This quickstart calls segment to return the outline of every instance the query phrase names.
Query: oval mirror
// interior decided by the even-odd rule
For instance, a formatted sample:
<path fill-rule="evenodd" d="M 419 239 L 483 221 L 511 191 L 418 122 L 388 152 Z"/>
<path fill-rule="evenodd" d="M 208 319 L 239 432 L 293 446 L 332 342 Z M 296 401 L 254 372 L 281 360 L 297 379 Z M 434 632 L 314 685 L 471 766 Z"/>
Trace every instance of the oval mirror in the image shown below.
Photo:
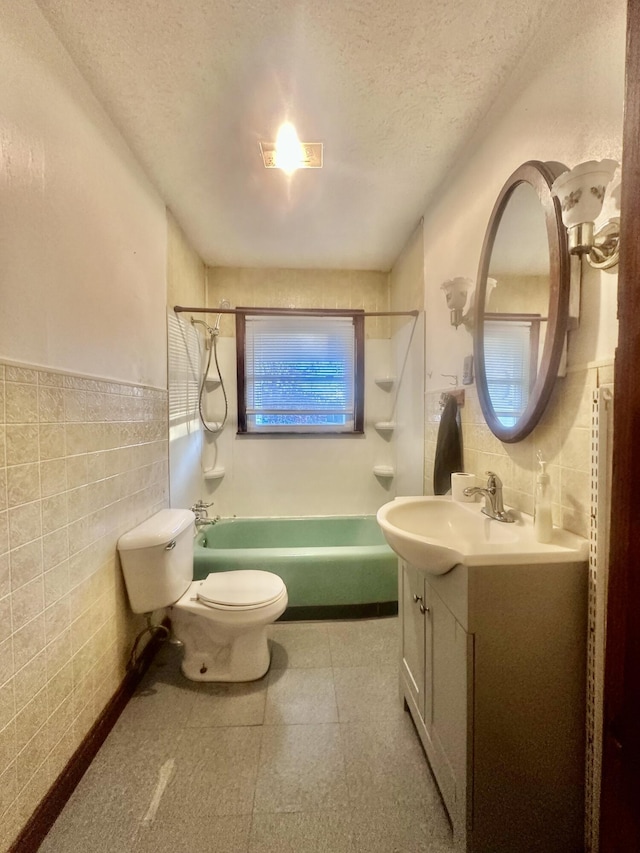
<path fill-rule="evenodd" d="M 476 292 L 476 319 L 474 337 L 474 356 L 479 399 L 486 422 L 494 434 L 505 443 L 519 441 L 528 435 L 540 419 L 551 394 L 561 360 L 567 328 L 570 282 L 570 258 L 558 200 L 551 195 L 551 184 L 566 167 L 530 160 L 518 168 L 505 183 L 493 209 L 482 249 Z"/>

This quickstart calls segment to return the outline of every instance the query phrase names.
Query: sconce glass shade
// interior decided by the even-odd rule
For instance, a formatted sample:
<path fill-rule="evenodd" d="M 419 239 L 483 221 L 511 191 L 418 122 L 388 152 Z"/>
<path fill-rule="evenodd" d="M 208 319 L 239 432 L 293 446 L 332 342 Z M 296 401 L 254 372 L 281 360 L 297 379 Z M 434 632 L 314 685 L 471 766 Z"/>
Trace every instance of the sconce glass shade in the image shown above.
<path fill-rule="evenodd" d="M 569 229 L 586 222 L 594 222 L 601 212 L 606 190 L 618 165 L 615 160 L 602 160 L 585 162 L 562 174 L 554 181 L 550 192 L 558 198 L 561 204 L 563 224 Z"/>
<path fill-rule="evenodd" d="M 463 314 L 469 294 L 473 288 L 474 283 L 471 279 L 464 277 L 456 277 L 442 283 L 441 288 L 445 293 L 447 304 L 450 310 L 450 323 L 457 328 L 465 320 Z"/>
<path fill-rule="evenodd" d="M 551 193 L 560 200 L 563 221 L 568 233 L 568 247 L 571 254 L 586 255 L 591 266 L 601 269 L 607 269 L 617 264 L 619 259 L 619 220 L 615 218 L 610 220 L 596 233 L 594 227 L 594 222 L 601 213 L 606 190 L 618 166 L 617 161 L 611 160 L 585 162 L 562 174 L 555 180 L 551 188 Z"/>
<path fill-rule="evenodd" d="M 463 310 L 466 304 L 469 291 L 473 286 L 473 282 L 470 278 L 457 277 L 442 283 L 441 288 L 445 293 L 447 305 L 451 310 Z"/>

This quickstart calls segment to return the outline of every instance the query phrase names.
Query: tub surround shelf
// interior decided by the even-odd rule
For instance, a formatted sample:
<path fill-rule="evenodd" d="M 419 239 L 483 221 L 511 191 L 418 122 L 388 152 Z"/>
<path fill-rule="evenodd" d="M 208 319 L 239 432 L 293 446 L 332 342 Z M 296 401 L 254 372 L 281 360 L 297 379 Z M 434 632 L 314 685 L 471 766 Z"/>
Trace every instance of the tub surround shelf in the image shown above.
<path fill-rule="evenodd" d="M 392 479 L 395 475 L 395 470 L 393 466 L 387 465 L 375 465 L 373 469 L 374 476 L 385 479 Z"/>
<path fill-rule="evenodd" d="M 205 381 L 205 385 L 207 389 L 213 390 L 219 387 L 221 383 L 220 379 L 217 377 L 206 377 Z"/>
<path fill-rule="evenodd" d="M 222 479 L 225 475 L 225 467 L 218 467 L 205 470 L 203 475 L 205 480 L 217 480 Z"/>
<path fill-rule="evenodd" d="M 376 430 L 380 432 L 391 432 L 396 429 L 397 424 L 392 421 L 381 421 L 374 424 Z"/>
<path fill-rule="evenodd" d="M 395 377 L 389 376 L 385 377 L 378 377 L 374 379 L 376 385 L 377 385 L 384 390 L 389 391 L 394 387 L 396 381 Z"/>

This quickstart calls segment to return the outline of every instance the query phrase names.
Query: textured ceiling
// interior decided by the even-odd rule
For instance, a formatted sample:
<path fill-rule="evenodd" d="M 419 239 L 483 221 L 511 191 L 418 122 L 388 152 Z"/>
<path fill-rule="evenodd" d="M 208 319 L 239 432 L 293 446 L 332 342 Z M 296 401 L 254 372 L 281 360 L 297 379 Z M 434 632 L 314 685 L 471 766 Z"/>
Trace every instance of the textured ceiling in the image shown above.
<path fill-rule="evenodd" d="M 550 0 L 343 0 L 100 0 L 38 0 L 39 5 L 92 89 L 123 134 L 205 263 L 221 266 L 390 269 L 430 198 L 514 67 L 540 23 Z M 295 124 L 302 140 L 324 142 L 324 169 L 298 171 L 291 179 L 262 165 L 258 142 L 273 140 L 279 124 L 287 118 Z"/>

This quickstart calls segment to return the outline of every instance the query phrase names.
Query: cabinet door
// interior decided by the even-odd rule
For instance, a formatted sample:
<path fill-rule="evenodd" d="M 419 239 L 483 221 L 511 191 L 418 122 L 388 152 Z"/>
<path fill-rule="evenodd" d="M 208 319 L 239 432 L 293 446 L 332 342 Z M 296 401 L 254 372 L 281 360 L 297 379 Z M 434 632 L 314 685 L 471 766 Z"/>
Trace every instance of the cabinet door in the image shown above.
<path fill-rule="evenodd" d="M 468 635 L 436 592 L 429 588 L 429 615 L 432 625 L 433 637 L 432 660 L 432 710 L 431 737 L 434 753 L 434 771 L 457 834 L 466 826 L 467 805 L 466 801 L 467 779 L 468 728 L 471 722 L 473 642 L 473 635 Z"/>
<path fill-rule="evenodd" d="M 425 718 L 425 615 L 419 605 L 423 605 L 425 587 L 423 576 L 413 567 L 401 561 L 400 584 L 400 595 L 402 619 L 402 677 L 406 690 L 413 701 L 423 722 Z"/>

